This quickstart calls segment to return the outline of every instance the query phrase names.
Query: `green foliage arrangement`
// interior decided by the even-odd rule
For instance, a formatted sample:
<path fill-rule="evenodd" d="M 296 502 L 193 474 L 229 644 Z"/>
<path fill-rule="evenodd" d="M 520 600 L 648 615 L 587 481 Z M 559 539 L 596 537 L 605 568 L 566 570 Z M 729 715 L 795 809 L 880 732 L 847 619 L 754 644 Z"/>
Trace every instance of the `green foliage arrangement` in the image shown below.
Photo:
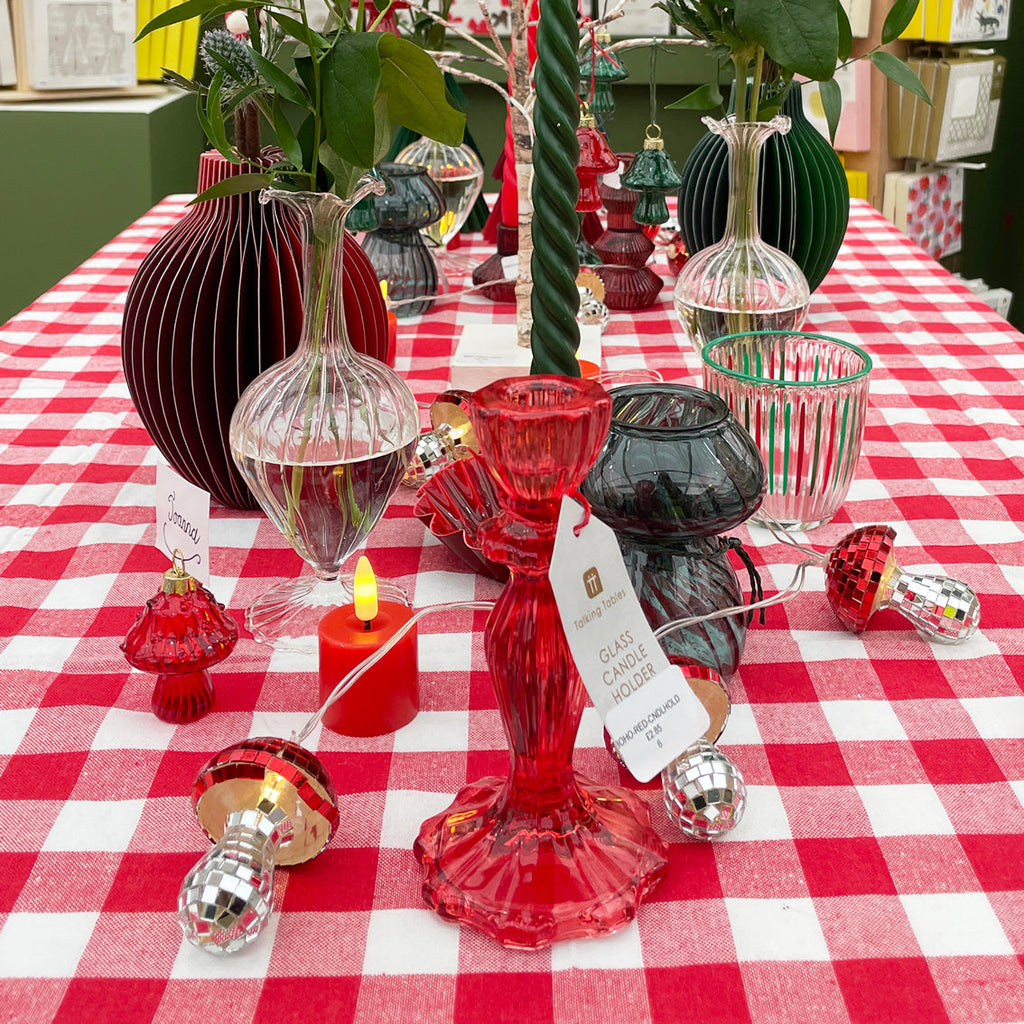
<path fill-rule="evenodd" d="M 245 11 L 249 29 L 248 39 L 206 46 L 203 53 L 213 75 L 209 85 L 166 72 L 166 80 L 197 94 L 199 120 L 212 145 L 233 162 L 248 162 L 237 140 L 229 139 L 228 118 L 254 106 L 272 130 L 285 159 L 262 171 L 237 175 L 218 183 L 198 199 L 276 186 L 349 195 L 358 179 L 386 155 L 396 124 L 454 146 L 462 142 L 465 116 L 447 100 L 443 77 L 432 57 L 412 41 L 366 27 L 362 2 L 351 13 L 330 0 L 326 25 L 315 31 L 303 0 L 187 0 L 152 19 L 140 32 L 140 39 L 154 30 L 198 16 L 206 23 L 237 10 Z"/>
<path fill-rule="evenodd" d="M 730 65 L 735 84 L 734 109 L 739 121 L 768 120 L 777 113 L 794 84 L 795 74 L 819 82 L 824 111 L 834 138 L 842 106 L 840 89 L 834 78 L 835 70 L 851 60 L 852 34 L 849 20 L 839 0 L 662 0 L 653 5 L 666 11 L 677 25 L 708 44 L 724 66 Z M 895 0 L 884 21 L 880 44 L 865 55 L 884 75 L 929 103 L 929 96 L 917 76 L 901 59 L 881 48 L 897 39 L 914 14 L 919 0 Z M 672 104 L 671 108 L 708 109 L 723 103 L 717 82 L 705 85 Z"/>

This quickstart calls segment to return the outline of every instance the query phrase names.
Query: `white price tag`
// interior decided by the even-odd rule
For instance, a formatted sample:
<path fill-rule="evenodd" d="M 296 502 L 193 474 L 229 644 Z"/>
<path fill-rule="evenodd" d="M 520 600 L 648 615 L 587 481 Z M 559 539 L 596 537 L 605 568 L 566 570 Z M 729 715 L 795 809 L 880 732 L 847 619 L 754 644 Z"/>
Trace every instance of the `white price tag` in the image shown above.
<path fill-rule="evenodd" d="M 156 506 L 157 548 L 172 558 L 175 550 L 181 551 L 186 570 L 201 583 L 209 583 L 209 518 L 210 494 L 179 476 L 168 467 L 160 463 L 156 473 Z"/>
<path fill-rule="evenodd" d="M 661 732 L 646 728 L 629 737 L 629 751 L 619 750 L 629 769 L 641 781 L 647 781 L 705 732 L 710 719 L 679 670 L 672 666 L 653 633 L 635 595 L 613 531 L 593 516 L 577 535 L 576 527 L 584 520 L 584 510 L 576 501 L 565 495 L 561 506 L 549 578 L 571 653 L 586 688 L 614 739 L 613 713 L 631 703 L 620 728 L 623 735 L 644 718 L 661 721 Z M 633 701 L 655 683 L 659 684 L 641 701 Z M 666 686 L 681 699 L 670 701 Z M 658 711 L 668 700 L 670 708 Z"/>
<path fill-rule="evenodd" d="M 709 714 L 689 685 L 679 666 L 670 664 L 668 668 L 621 703 L 611 708 L 605 720 L 606 727 L 621 757 L 633 775 L 641 782 L 649 781 L 705 732 L 710 724 Z M 680 747 L 680 738 L 689 738 Z"/>
<path fill-rule="evenodd" d="M 502 257 L 501 262 L 502 273 L 504 278 L 509 279 L 514 279 L 518 278 L 519 260 L 518 254 L 513 254 Z"/>

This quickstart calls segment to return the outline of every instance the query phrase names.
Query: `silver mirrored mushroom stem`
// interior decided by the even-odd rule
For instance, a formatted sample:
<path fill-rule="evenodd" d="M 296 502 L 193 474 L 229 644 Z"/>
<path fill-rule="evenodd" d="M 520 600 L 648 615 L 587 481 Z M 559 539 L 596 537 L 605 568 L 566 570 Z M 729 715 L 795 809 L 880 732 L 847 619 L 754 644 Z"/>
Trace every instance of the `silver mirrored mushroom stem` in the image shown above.
<path fill-rule="evenodd" d="M 664 801 L 669 817 L 683 833 L 695 839 L 708 840 L 717 838 L 732 830 L 742 818 L 746 804 L 746 788 L 741 771 L 714 743 L 702 738 L 686 750 L 663 770 L 661 776 Z"/>
<path fill-rule="evenodd" d="M 472 425 L 469 418 L 467 405 L 470 393 L 460 389 L 451 389 L 438 395 L 430 406 L 431 430 L 421 433 L 402 481 L 408 487 L 417 488 L 433 476 L 436 472 L 456 459 L 466 457 L 479 451 Z"/>
<path fill-rule="evenodd" d="M 293 742 L 274 738 L 250 738 L 215 755 L 200 772 L 193 787 L 193 803 L 199 824 L 215 843 L 187 875 L 178 896 L 178 921 L 188 941 L 207 952 L 218 955 L 236 953 L 257 938 L 269 920 L 273 906 L 274 866 L 300 863 L 316 856 L 328 844 L 338 820 L 337 802 L 331 780 L 323 765 L 310 753 Z"/>

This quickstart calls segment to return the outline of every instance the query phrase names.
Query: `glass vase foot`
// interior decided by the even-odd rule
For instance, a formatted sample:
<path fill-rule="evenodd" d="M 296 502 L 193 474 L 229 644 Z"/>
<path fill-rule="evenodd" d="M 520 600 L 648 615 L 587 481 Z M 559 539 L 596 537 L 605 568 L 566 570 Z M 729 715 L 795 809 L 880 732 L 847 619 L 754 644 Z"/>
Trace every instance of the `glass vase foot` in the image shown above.
<path fill-rule="evenodd" d="M 318 627 L 321 620 L 331 609 L 353 602 L 353 574 L 344 574 L 332 580 L 322 580 L 314 576 L 306 576 L 274 586 L 254 601 L 246 611 L 246 625 L 257 642 L 273 645 L 276 649 L 316 655 L 318 651 Z M 377 578 L 378 599 L 408 605 L 410 601 L 403 588 L 392 580 Z"/>
<path fill-rule="evenodd" d="M 442 273 L 455 273 L 468 276 L 480 265 L 481 261 L 470 256 L 459 254 L 454 254 L 443 248 L 434 251 L 436 261 Z"/>
<path fill-rule="evenodd" d="M 537 948 L 562 940 L 610 933 L 633 920 L 640 902 L 660 880 L 667 867 L 666 846 L 650 826 L 647 802 L 628 790 L 599 785 L 576 775 L 573 795 L 550 812 L 511 806 L 507 799 L 509 782 L 492 776 L 461 789 L 449 809 L 423 822 L 414 850 L 424 869 L 423 895 L 427 903 L 442 917 L 474 928 L 510 947 Z"/>

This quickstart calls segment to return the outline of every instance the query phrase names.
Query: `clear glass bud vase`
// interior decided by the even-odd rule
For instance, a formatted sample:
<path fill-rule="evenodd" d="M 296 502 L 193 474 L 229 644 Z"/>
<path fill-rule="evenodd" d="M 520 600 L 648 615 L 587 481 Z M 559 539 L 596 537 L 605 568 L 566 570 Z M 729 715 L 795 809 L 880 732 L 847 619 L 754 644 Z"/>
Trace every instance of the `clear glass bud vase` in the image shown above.
<path fill-rule="evenodd" d="M 318 622 L 329 609 L 352 601 L 351 580 L 340 575 L 341 566 L 378 521 L 404 473 L 420 429 L 415 399 L 404 381 L 382 362 L 356 353 L 350 344 L 342 295 L 344 248 L 357 243 L 344 232 L 346 214 L 367 192 L 383 190 L 383 184 L 368 177 L 347 201 L 333 194 L 265 190 L 260 200 L 285 202 L 299 214 L 304 229 L 304 322 L 297 351 L 256 378 L 244 391 L 231 417 L 230 440 L 233 457 L 259 504 L 295 550 L 313 569 L 315 575 L 277 585 L 250 605 L 246 622 L 256 639 L 299 650 L 315 650 Z M 381 596 L 402 599 L 404 595 L 384 586 Z"/>
<path fill-rule="evenodd" d="M 682 269 L 674 289 L 674 307 L 689 341 L 700 351 L 707 342 L 726 335 L 755 331 L 775 330 L 794 331 L 802 327 L 810 301 L 810 290 L 805 276 L 793 259 L 761 238 L 758 227 L 758 170 L 763 144 L 774 133 L 786 134 L 791 126 L 788 116 L 778 115 L 766 122 L 740 122 L 731 117 L 719 121 L 707 116 L 702 120 L 711 132 L 722 136 L 728 147 L 730 193 L 725 233 L 721 241 L 694 254 Z"/>

